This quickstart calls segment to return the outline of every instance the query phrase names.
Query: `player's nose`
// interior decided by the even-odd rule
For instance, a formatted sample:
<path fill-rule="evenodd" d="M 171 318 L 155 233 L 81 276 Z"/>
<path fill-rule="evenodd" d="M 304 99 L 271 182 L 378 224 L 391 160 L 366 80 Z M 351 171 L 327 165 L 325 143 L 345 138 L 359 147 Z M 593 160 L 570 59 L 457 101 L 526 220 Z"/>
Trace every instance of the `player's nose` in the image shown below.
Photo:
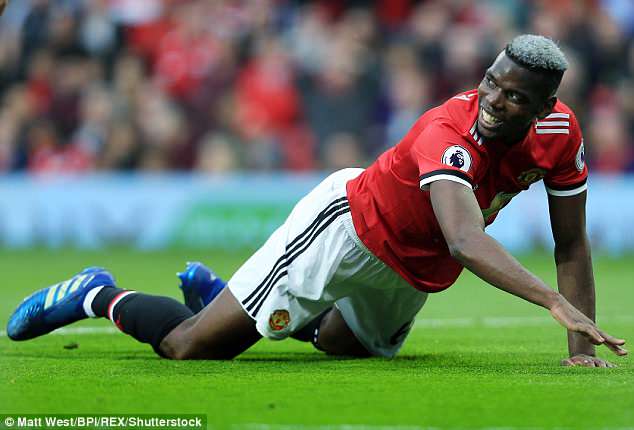
<path fill-rule="evenodd" d="M 504 103 L 503 96 L 502 92 L 500 88 L 496 88 L 490 90 L 486 95 L 485 99 L 489 107 L 493 110 L 498 111 L 503 109 Z"/>

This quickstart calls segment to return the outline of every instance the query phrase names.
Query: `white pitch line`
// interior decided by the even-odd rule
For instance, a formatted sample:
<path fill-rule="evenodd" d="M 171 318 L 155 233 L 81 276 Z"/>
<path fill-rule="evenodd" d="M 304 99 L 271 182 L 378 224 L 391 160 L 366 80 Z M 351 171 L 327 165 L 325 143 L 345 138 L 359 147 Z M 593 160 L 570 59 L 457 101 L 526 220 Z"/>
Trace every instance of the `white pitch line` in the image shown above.
<path fill-rule="evenodd" d="M 460 328 L 471 328 L 475 327 L 496 328 L 510 328 L 548 326 L 557 326 L 557 322 L 553 318 L 546 316 L 533 316 L 531 317 L 483 317 L 477 318 L 473 317 L 455 318 L 425 318 L 417 319 L 414 325 L 414 329 Z M 104 326 L 102 327 L 73 327 L 61 328 L 49 334 L 52 335 L 82 335 L 105 334 L 115 334 L 120 332 L 117 328 L 110 326 Z M 618 315 L 616 316 L 607 316 L 599 319 L 599 324 L 634 324 L 634 315 Z M 0 331 L 0 337 L 6 337 L 6 331 Z"/>

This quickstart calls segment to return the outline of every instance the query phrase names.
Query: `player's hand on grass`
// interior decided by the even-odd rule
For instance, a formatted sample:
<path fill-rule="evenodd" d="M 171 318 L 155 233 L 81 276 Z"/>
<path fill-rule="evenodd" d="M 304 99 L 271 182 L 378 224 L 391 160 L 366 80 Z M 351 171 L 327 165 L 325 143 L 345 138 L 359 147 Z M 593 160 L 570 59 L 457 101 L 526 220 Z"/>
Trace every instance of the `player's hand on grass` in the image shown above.
<path fill-rule="evenodd" d="M 617 355 L 622 356 L 627 355 L 628 351 L 621 346 L 625 344 L 625 340 L 614 337 L 599 329 L 592 320 L 587 317 L 568 302 L 562 295 L 558 299 L 550 309 L 551 315 L 561 324 L 568 329 L 583 334 L 593 345 L 604 345 Z"/>
<path fill-rule="evenodd" d="M 600 358 L 594 356 L 583 354 L 579 354 L 563 360 L 560 363 L 564 366 L 570 366 L 593 367 L 610 368 L 617 367 L 616 365 Z"/>

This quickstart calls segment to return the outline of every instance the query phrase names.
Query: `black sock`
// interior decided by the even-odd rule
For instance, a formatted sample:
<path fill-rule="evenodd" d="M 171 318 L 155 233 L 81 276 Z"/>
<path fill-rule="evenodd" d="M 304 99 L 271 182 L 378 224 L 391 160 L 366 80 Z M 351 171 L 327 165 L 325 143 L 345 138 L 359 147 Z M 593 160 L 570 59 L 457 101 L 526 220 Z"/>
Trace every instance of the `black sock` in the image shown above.
<path fill-rule="evenodd" d="M 322 349 L 317 343 L 318 336 L 321 323 L 326 314 L 330 312 L 333 308 L 328 308 L 305 326 L 291 335 L 290 337 L 297 340 L 305 342 L 311 342 L 317 349 L 322 350 Z"/>
<path fill-rule="evenodd" d="M 141 342 L 150 344 L 159 355 L 164 356 L 159 349 L 161 341 L 180 323 L 194 315 L 186 306 L 171 298 L 138 293 L 112 287 L 105 287 L 97 294 L 92 304 L 92 309 L 96 316 L 110 318 L 120 330 Z"/>
<path fill-rule="evenodd" d="M 108 309 L 110 304 L 118 295 L 127 291 L 127 290 L 122 289 L 114 287 L 104 287 L 95 297 L 92 302 L 91 307 L 93 311 L 97 317 L 103 317 L 108 318 Z"/>

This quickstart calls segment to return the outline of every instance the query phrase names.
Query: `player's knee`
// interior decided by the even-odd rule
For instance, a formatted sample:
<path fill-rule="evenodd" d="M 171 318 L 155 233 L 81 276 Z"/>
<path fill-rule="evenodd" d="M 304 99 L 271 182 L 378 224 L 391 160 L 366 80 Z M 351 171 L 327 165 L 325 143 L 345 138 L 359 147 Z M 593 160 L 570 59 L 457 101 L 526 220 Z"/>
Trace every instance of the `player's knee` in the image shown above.
<path fill-rule="evenodd" d="M 163 342 L 161 345 L 161 349 L 166 358 L 174 360 L 188 360 L 193 359 L 193 350 L 187 347 L 182 344 L 176 344 Z"/>
<path fill-rule="evenodd" d="M 342 355 L 360 357 L 367 357 L 372 356 L 362 344 L 361 344 L 347 325 L 337 310 L 333 310 L 330 314 L 325 317 L 321 325 L 317 341 L 317 346 L 324 350 L 326 353 L 334 355 Z"/>
<path fill-rule="evenodd" d="M 191 329 L 192 321 L 186 320 L 173 329 L 161 342 L 159 348 L 161 355 L 167 358 L 175 360 L 188 360 L 197 358 L 200 354 L 201 346 L 202 348 L 201 342 L 196 339 Z"/>
<path fill-rule="evenodd" d="M 196 317 L 191 318 L 191 319 L 184 321 L 167 335 L 161 342 L 159 347 L 161 355 L 167 358 L 175 360 L 228 360 L 233 358 L 238 355 L 240 351 L 235 348 L 231 348 L 221 342 L 214 342 L 207 337 L 201 336 L 201 332 L 194 328 Z"/>
<path fill-rule="evenodd" d="M 342 333 L 333 333 L 328 331 L 322 334 L 320 331 L 317 343 L 319 347 L 323 349 L 327 354 L 360 357 L 358 358 L 372 356 L 359 342 L 353 335 L 351 336 L 347 334 L 343 335 Z"/>

